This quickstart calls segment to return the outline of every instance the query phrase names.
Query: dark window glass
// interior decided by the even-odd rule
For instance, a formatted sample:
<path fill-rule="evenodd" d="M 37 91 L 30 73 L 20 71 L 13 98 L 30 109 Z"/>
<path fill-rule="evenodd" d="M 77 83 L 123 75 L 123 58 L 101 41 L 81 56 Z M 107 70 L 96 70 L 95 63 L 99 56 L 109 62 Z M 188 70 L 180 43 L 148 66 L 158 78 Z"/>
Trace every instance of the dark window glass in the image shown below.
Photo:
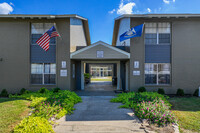
<path fill-rule="evenodd" d="M 157 84 L 156 79 L 157 79 L 157 75 L 153 74 L 145 74 L 145 84 Z"/>
<path fill-rule="evenodd" d="M 161 33 L 163 34 L 159 34 L 159 43 L 162 44 L 170 44 L 170 34 L 166 33 Z"/>
<path fill-rule="evenodd" d="M 42 84 L 42 79 L 43 75 L 41 74 L 31 74 L 31 84 Z"/>
<path fill-rule="evenodd" d="M 45 74 L 44 77 L 44 84 L 55 84 L 56 83 L 55 79 L 56 75 L 54 74 Z"/>
<path fill-rule="evenodd" d="M 159 74 L 158 77 L 158 83 L 161 84 L 170 84 L 170 75 L 168 74 Z"/>
<path fill-rule="evenodd" d="M 149 34 L 151 33 L 147 34 L 146 32 L 145 37 L 145 44 L 157 44 L 157 34 Z"/>

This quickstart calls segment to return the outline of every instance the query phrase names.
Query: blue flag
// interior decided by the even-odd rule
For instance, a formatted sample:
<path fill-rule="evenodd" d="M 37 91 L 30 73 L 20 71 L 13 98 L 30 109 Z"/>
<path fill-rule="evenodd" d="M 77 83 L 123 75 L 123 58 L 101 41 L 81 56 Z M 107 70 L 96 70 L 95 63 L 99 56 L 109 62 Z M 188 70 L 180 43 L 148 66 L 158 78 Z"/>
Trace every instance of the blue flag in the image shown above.
<path fill-rule="evenodd" d="M 143 28 L 144 24 L 143 24 L 136 26 L 132 28 L 128 31 L 124 33 L 121 35 L 120 36 L 120 42 L 130 38 L 137 37 L 141 37 L 143 30 Z"/>

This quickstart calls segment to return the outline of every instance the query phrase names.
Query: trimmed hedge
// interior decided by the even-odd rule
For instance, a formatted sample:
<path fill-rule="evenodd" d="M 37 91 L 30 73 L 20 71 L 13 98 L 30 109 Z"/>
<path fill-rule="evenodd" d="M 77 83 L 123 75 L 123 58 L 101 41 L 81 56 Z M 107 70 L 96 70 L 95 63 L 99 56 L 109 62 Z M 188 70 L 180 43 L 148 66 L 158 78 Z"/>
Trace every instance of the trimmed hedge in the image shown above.
<path fill-rule="evenodd" d="M 1 92 L 0 97 L 8 97 L 8 93 L 6 89 L 3 89 Z"/>
<path fill-rule="evenodd" d="M 138 92 L 146 92 L 146 88 L 144 87 L 140 87 L 138 90 Z"/>
<path fill-rule="evenodd" d="M 177 96 L 184 96 L 185 95 L 184 90 L 179 88 L 176 93 Z"/>

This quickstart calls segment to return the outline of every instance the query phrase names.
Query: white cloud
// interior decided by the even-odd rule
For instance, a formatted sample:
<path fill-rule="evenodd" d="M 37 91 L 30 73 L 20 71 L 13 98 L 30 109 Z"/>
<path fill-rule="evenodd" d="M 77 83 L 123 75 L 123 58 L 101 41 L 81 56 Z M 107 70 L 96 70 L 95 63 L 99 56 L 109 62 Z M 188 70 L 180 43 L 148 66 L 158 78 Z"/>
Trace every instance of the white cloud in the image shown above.
<path fill-rule="evenodd" d="M 12 6 L 14 6 L 14 4 L 12 2 L 8 3 Z"/>
<path fill-rule="evenodd" d="M 0 3 L 0 14 L 8 14 L 12 12 L 13 11 L 13 7 L 7 3 L 5 1 L 4 3 Z"/>
<path fill-rule="evenodd" d="M 113 9 L 114 10 L 108 12 L 111 14 L 112 14 L 117 10 Z"/>
<path fill-rule="evenodd" d="M 162 1 L 166 4 L 170 4 L 170 2 L 175 2 L 175 0 L 164 0 Z"/>
<path fill-rule="evenodd" d="M 117 10 L 117 14 L 121 15 L 124 14 L 131 14 L 134 12 L 132 10 L 134 6 L 135 6 L 137 5 L 133 2 L 130 2 L 126 4 L 125 5 L 123 0 L 121 0 L 121 2 L 118 9 Z"/>
<path fill-rule="evenodd" d="M 149 9 L 148 7 L 147 10 L 150 14 L 151 10 L 150 7 Z"/>

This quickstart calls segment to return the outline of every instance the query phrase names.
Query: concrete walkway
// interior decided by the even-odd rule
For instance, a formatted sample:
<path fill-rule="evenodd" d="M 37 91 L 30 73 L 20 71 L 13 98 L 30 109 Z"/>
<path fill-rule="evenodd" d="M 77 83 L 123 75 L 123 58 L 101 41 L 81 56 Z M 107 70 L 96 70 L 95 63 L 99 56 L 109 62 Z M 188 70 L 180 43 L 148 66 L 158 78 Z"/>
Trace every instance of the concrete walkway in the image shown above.
<path fill-rule="evenodd" d="M 144 133 L 144 130 L 140 129 L 141 124 L 139 120 L 135 117 L 133 112 L 129 109 L 121 109 L 117 108 L 122 104 L 118 103 L 112 103 L 108 101 L 114 96 L 83 96 L 81 97 L 83 102 L 75 105 L 76 109 L 72 115 L 64 117 L 56 122 L 60 124 L 54 128 L 55 132 L 58 133 Z"/>

